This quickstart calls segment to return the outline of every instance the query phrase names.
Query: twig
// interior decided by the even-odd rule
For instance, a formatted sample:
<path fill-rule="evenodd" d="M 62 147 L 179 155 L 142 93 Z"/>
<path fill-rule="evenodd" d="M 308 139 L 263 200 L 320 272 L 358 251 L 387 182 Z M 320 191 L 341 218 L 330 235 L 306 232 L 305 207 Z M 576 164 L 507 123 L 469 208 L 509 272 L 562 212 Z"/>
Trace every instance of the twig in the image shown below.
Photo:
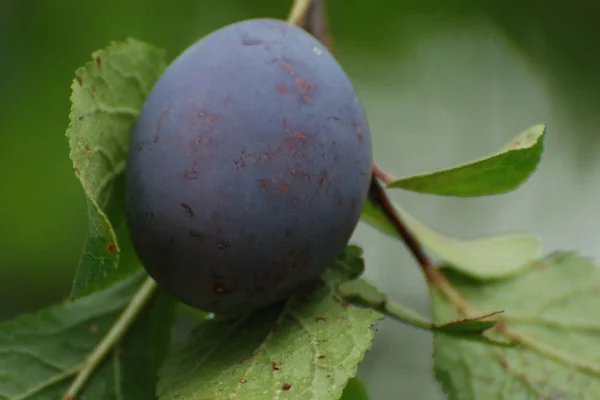
<path fill-rule="evenodd" d="M 441 293 L 453 304 L 460 313 L 466 316 L 472 314 L 474 310 L 469 306 L 460 294 L 452 287 L 450 283 L 439 271 L 434 265 L 423 249 L 421 244 L 404 223 L 391 202 L 387 194 L 377 179 L 374 171 L 381 171 L 378 167 L 374 166 L 373 171 L 373 176 L 369 193 L 369 200 L 382 209 L 387 218 L 392 224 L 409 250 L 417 261 L 428 283 Z M 387 174 L 382 175 L 387 177 Z"/>
<path fill-rule="evenodd" d="M 88 356 L 83 363 L 75 379 L 63 397 L 63 400 L 73 400 L 83 387 L 105 357 L 114 346 L 125 334 L 131 325 L 152 296 L 157 287 L 156 282 L 148 277 L 134 295 L 125 309 L 115 323 L 101 341 Z"/>

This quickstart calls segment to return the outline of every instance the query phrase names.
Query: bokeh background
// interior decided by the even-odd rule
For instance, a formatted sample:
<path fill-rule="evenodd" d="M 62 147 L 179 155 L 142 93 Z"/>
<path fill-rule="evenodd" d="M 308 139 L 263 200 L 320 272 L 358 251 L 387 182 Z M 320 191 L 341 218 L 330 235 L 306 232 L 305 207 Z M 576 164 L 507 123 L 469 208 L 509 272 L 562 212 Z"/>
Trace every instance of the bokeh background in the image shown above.
<path fill-rule="evenodd" d="M 546 252 L 572 248 L 600 260 L 599 212 L 600 192 L 599 134 L 600 124 L 600 3 L 580 0 L 569 2 L 491 0 L 487 1 L 428 0 L 329 0 L 330 21 L 335 39 L 336 54 L 354 82 L 370 119 L 376 160 L 390 173 L 400 176 L 447 166 L 489 153 L 532 124 L 545 123 L 548 127 L 546 150 L 539 171 L 522 189 L 506 195 L 477 199 L 454 199 L 404 193 L 393 194 L 406 208 L 439 231 L 465 237 L 529 229 L 542 237 Z M 285 17 L 290 2 L 279 0 L 182 0 L 167 2 L 158 0 L 46 1 L 0 0 L 0 321 L 42 307 L 66 296 L 82 248 L 87 224 L 83 194 L 72 172 L 64 133 L 68 122 L 70 84 L 76 68 L 88 60 L 92 51 L 107 45 L 110 40 L 134 36 L 167 49 L 170 60 L 203 35 L 220 26 L 250 17 Z M 360 370 L 374 399 L 443 399 L 431 373 L 431 337 L 426 333 L 385 320 Z M 361 224 L 353 240 L 366 249 L 367 276 L 397 300 L 429 314 L 425 285 L 402 245 Z"/>

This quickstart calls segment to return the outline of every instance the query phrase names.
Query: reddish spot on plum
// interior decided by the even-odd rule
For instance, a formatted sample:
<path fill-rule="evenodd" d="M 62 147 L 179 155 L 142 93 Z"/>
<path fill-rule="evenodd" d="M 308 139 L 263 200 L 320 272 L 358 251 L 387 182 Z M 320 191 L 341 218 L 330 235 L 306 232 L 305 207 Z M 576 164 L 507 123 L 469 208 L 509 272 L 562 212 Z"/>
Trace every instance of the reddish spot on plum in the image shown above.
<path fill-rule="evenodd" d="M 319 186 L 323 186 L 328 180 L 329 179 L 328 175 L 326 171 L 322 171 L 320 177 L 319 182 Z"/>
<path fill-rule="evenodd" d="M 285 127 L 289 127 L 290 126 L 290 122 L 288 120 L 284 120 L 283 122 L 283 126 Z"/>
<path fill-rule="evenodd" d="M 179 204 L 181 205 L 181 206 L 184 210 L 189 216 L 189 217 L 193 217 L 195 214 L 191 206 L 186 203 L 183 202 Z"/>
<path fill-rule="evenodd" d="M 260 45 L 264 43 L 262 40 L 254 39 L 246 39 L 242 42 L 244 46 L 256 46 Z"/>
<path fill-rule="evenodd" d="M 101 68 L 102 66 L 102 59 L 98 56 L 97 55 L 95 62 L 96 60 L 96 64 L 98 68 Z"/>
<path fill-rule="evenodd" d="M 299 131 L 295 131 L 293 135 L 294 135 L 294 137 L 298 139 L 303 141 L 307 139 L 306 135 L 305 135 Z"/>
<path fill-rule="evenodd" d="M 197 170 L 193 169 L 189 169 L 184 171 L 184 177 L 185 179 L 194 180 L 198 179 L 197 174 Z"/>
<path fill-rule="evenodd" d="M 280 190 L 283 195 L 286 195 L 288 192 L 288 187 L 286 186 L 282 186 Z"/>
<path fill-rule="evenodd" d="M 263 188 L 267 188 L 269 186 L 269 182 L 265 180 L 261 180 L 260 183 L 260 187 Z"/>
<path fill-rule="evenodd" d="M 299 88 L 298 89 L 299 94 L 301 95 L 305 103 L 311 103 L 312 101 L 312 96 L 311 98 L 314 88 L 314 83 L 309 81 L 304 81 L 300 79 L 296 79 L 296 84 L 297 84 Z"/>
<path fill-rule="evenodd" d="M 356 126 L 356 135 L 360 142 L 361 141 L 363 140 L 363 131 L 362 127 L 358 126 L 357 128 Z"/>
<path fill-rule="evenodd" d="M 323 317 L 316 317 L 315 319 L 317 323 L 323 323 L 327 320 Z"/>
<path fill-rule="evenodd" d="M 280 362 L 272 361 L 272 369 L 273 371 L 277 371 L 279 370 L 279 366 L 283 363 Z"/>
<path fill-rule="evenodd" d="M 291 389 L 292 385 L 288 383 L 284 383 L 286 384 L 283 384 L 282 389 L 283 391 L 287 391 Z"/>
<path fill-rule="evenodd" d="M 288 72 L 292 75 L 294 75 L 294 70 L 292 66 L 288 64 L 285 64 L 284 66 L 284 70 Z"/>
<path fill-rule="evenodd" d="M 215 117 L 210 117 L 209 116 L 208 121 L 210 124 L 215 124 L 213 123 L 217 122 L 218 119 Z"/>
<path fill-rule="evenodd" d="M 286 86 L 284 85 L 277 85 L 276 89 L 278 93 L 283 94 L 287 94 L 288 90 Z M 285 123 L 284 121 L 284 125 L 285 127 Z"/>
<path fill-rule="evenodd" d="M 76 76 L 76 78 L 75 78 L 77 82 L 80 87 L 83 87 L 83 81 L 81 77 L 80 76 Z"/>

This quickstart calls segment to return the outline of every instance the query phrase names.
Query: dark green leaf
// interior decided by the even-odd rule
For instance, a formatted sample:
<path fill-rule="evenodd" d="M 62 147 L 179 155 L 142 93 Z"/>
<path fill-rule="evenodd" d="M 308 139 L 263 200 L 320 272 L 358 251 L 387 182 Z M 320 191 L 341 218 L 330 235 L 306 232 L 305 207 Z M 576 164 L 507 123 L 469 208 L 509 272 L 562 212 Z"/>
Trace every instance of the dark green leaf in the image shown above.
<path fill-rule="evenodd" d="M 516 189 L 534 172 L 541 158 L 545 129 L 544 125 L 536 125 L 521 133 L 498 151 L 489 156 L 470 163 L 435 172 L 397 180 L 389 184 L 388 187 L 405 189 L 417 192 L 448 196 L 457 196 L 466 197 L 491 195 L 503 193 Z"/>
<path fill-rule="evenodd" d="M 486 238 L 466 239 L 460 239 L 442 235 L 422 223 L 397 204 L 395 204 L 395 208 L 405 224 L 419 240 L 421 244 L 435 256 L 448 264 L 449 267 L 471 277 L 482 280 L 504 279 L 520 273 L 533 264 L 542 254 L 541 244 L 537 236 L 526 234 L 511 234 L 494 236 Z M 367 223 L 387 234 L 395 237 L 399 237 L 381 209 L 368 202 L 363 210 L 362 219 Z"/>
<path fill-rule="evenodd" d="M 93 53 L 91 61 L 77 70 L 72 86 L 70 122 L 67 133 L 74 170 L 83 187 L 89 209 L 89 231 L 71 294 L 77 297 L 89 285 L 103 278 L 118 266 L 120 250 L 115 231 L 122 218 L 123 198 L 119 179 L 124 171 L 130 138 L 130 128 L 137 116 L 149 92 L 165 67 L 164 52 L 150 45 L 131 39 L 121 43 L 115 42 L 105 49 Z"/>
<path fill-rule="evenodd" d="M 0 323 L 0 399 L 10 400 L 49 399 L 60 399 L 86 356 L 97 344 L 112 325 L 146 275 L 142 271 L 113 285 L 109 288 L 78 299 L 51 307 L 34 314 L 22 316 L 14 320 Z M 109 357 L 101 366 L 84 389 L 81 398 L 111 400 L 147 400 L 155 398 L 156 371 L 169 346 L 170 330 L 174 314 L 173 301 L 161 291 L 154 297 L 121 343 L 117 345 Z"/>
<path fill-rule="evenodd" d="M 500 348 L 434 332 L 435 373 L 450 399 L 573 399 L 596 398 L 600 395 L 600 329 L 598 306 L 600 302 L 600 270 L 589 260 L 571 253 L 560 253 L 550 257 L 525 273 L 513 279 L 485 284 L 449 271 L 446 276 L 472 306 L 482 309 L 505 309 L 500 322 L 489 332 L 493 338 L 514 342 L 518 347 Z M 437 321 L 457 318 L 456 309 L 432 290 L 432 306 Z"/>

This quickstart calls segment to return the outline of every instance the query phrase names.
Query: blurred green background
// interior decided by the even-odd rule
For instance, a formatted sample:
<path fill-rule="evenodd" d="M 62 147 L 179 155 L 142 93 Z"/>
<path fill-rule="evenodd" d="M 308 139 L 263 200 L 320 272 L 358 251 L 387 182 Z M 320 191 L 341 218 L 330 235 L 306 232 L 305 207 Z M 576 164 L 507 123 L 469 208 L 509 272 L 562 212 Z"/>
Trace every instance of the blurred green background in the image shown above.
<path fill-rule="evenodd" d="M 407 175 L 466 161 L 496 149 L 524 128 L 540 122 L 548 125 L 546 152 L 537 174 L 519 192 L 483 199 L 452 199 L 403 193 L 393 193 L 410 211 L 441 231 L 465 237 L 518 230 L 531 230 L 541 235 L 547 252 L 557 249 L 575 249 L 600 260 L 597 204 L 600 197 L 599 129 L 600 83 L 600 3 L 578 0 L 570 2 L 523 1 L 329 0 L 329 16 L 335 40 L 336 54 L 354 82 L 369 117 L 373 136 L 375 157 L 383 168 L 395 175 Z M 114 40 L 134 36 L 167 49 L 170 60 L 203 35 L 220 26 L 249 17 L 285 17 L 291 0 L 184 0 L 169 2 L 154 0 L 106 0 L 101 2 L 4 0 L 0 4 L 0 199 L 0 320 L 39 308 L 66 296 L 86 233 L 86 211 L 82 192 L 73 174 L 64 133 L 68 122 L 70 84 L 76 68 L 88 60 L 90 53 Z M 360 372 L 375 399 L 442 399 L 431 373 L 431 337 L 425 333 L 385 320 Z M 361 225 L 352 239 L 365 247 L 369 278 L 391 294 L 393 298 L 428 314 L 428 302 L 422 278 L 401 245 Z"/>

